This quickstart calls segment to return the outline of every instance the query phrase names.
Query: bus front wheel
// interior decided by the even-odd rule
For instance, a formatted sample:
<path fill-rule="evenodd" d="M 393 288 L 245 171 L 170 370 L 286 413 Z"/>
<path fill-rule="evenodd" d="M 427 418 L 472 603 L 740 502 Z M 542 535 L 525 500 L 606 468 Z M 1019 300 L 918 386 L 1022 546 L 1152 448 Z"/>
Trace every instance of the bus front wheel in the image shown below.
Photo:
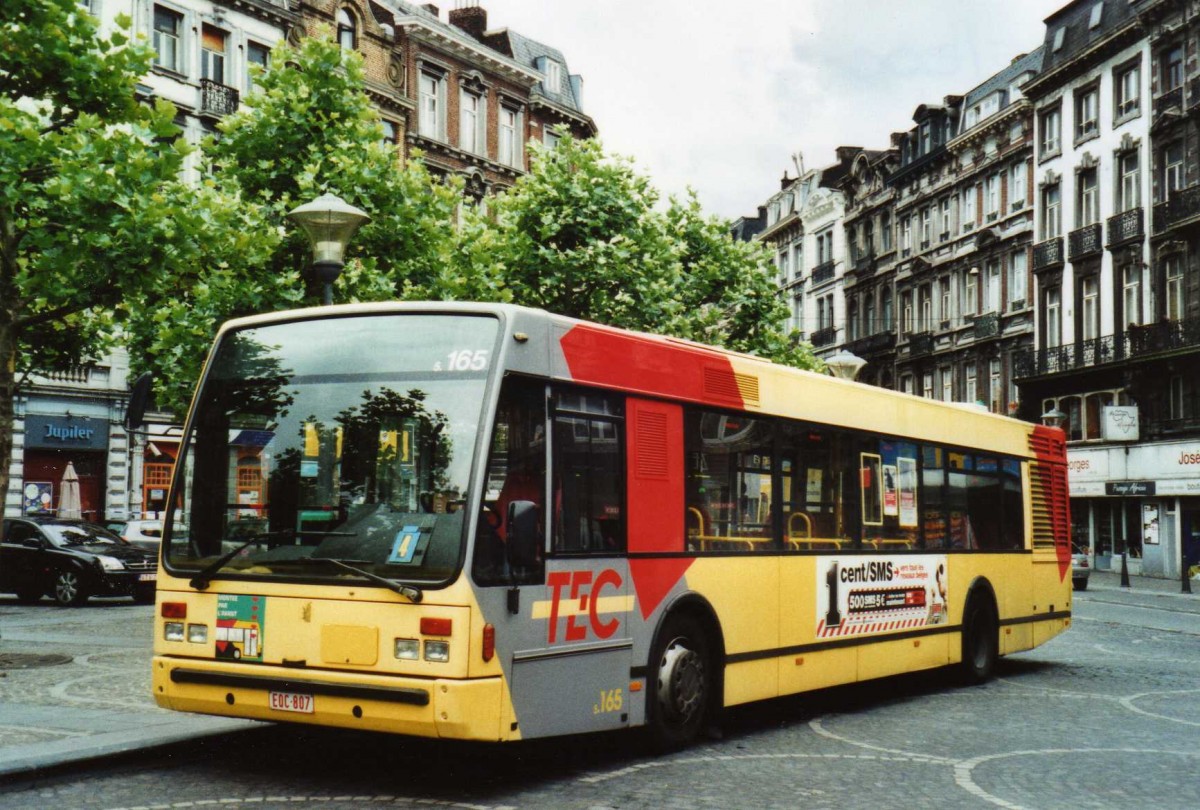
<path fill-rule="evenodd" d="M 964 615 L 962 629 L 962 656 L 961 671 L 965 682 L 969 684 L 977 684 L 985 682 L 992 676 L 998 656 L 998 623 L 994 612 L 983 599 L 975 598 L 970 601 Z"/>
<path fill-rule="evenodd" d="M 714 680 L 710 643 L 700 624 L 687 615 L 676 615 L 668 618 L 655 642 L 651 659 L 651 691 L 648 709 L 649 726 L 653 742 L 661 749 L 675 749 L 692 743 L 705 727 L 710 711 Z"/>

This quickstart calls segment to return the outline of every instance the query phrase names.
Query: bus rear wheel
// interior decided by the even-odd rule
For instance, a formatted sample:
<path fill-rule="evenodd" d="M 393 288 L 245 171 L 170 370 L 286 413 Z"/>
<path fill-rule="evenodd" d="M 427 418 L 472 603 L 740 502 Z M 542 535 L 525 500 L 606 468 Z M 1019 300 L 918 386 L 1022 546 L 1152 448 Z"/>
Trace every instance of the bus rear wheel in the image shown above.
<path fill-rule="evenodd" d="M 667 619 L 652 649 L 651 666 L 651 691 L 648 710 L 651 738 L 657 747 L 668 750 L 685 746 L 695 741 L 705 727 L 713 697 L 714 674 L 710 643 L 700 624 L 688 616 L 672 616 Z"/>
<path fill-rule="evenodd" d="M 979 684 L 988 680 L 993 674 L 998 656 L 998 623 L 995 613 L 984 600 L 977 598 L 970 601 L 964 616 L 962 628 L 962 652 L 961 673 L 964 681 L 968 684 Z"/>

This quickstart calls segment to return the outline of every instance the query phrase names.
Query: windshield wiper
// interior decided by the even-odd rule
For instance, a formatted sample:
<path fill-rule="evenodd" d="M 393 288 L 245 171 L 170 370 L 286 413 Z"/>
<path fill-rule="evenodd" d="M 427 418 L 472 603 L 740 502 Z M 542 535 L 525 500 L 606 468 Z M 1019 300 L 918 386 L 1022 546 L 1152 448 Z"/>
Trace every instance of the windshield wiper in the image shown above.
<path fill-rule="evenodd" d="M 204 590 L 208 588 L 215 574 L 242 551 L 249 546 L 264 539 L 284 537 L 290 537 L 294 533 L 289 528 L 281 531 L 261 533 L 253 535 L 233 549 L 212 562 L 195 575 L 189 582 L 190 586 L 197 590 Z"/>
<path fill-rule="evenodd" d="M 307 561 L 314 561 L 329 562 L 359 575 L 376 584 L 380 585 L 408 598 L 415 603 L 420 603 L 424 597 L 421 589 L 413 585 L 399 581 L 376 575 L 348 563 L 370 564 L 370 561 L 362 560 L 354 560 L 346 561 L 341 559 L 326 557 L 308 557 L 303 559 Z"/>

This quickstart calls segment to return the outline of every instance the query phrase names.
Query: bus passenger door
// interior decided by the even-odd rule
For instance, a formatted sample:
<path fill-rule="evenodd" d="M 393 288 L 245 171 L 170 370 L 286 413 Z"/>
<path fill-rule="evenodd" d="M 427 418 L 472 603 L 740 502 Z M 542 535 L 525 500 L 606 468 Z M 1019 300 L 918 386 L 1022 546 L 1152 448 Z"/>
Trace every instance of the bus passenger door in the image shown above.
<path fill-rule="evenodd" d="M 532 615 L 524 645 L 514 653 L 511 690 L 523 737 L 612 729 L 627 726 L 632 640 L 629 624 L 632 607 L 626 551 L 624 398 L 609 393 L 564 389 L 553 391 L 550 400 L 550 522 L 543 596 L 531 604 Z"/>

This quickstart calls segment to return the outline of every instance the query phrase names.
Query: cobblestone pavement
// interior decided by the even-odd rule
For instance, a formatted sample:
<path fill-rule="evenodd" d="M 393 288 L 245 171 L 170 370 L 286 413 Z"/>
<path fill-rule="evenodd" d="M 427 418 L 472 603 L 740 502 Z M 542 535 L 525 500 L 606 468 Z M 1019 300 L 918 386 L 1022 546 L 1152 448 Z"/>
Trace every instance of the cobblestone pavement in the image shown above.
<path fill-rule="evenodd" d="M 1200 595 L 1182 596 L 1177 583 L 1135 581 L 1132 591 L 1120 589 L 1114 577 L 1095 574 L 1091 590 L 1076 597 L 1074 629 L 1037 650 L 1003 660 L 995 680 L 975 688 L 956 687 L 946 673 L 922 674 L 766 703 L 729 712 L 724 737 L 670 756 L 651 756 L 632 734 L 616 734 L 506 746 L 447 744 L 293 726 L 261 725 L 237 734 L 209 736 L 115 759 L 0 782 L 0 808 L 284 807 L 677 808 L 868 808 L 935 805 L 959 808 L 1194 808 L 1200 806 L 1200 682 Z M 110 634 L 105 645 L 79 646 L 75 662 L 58 667 L 9 672 L 0 682 L 0 761 L 41 734 L 88 735 L 93 721 L 122 715 L 147 724 L 160 713 L 146 700 L 148 641 L 124 644 Z M 101 624 L 133 627 L 147 608 L 116 605 L 55 613 L 53 608 L 21 608 L 0 600 L 0 653 L 10 651 L 10 639 L 52 634 L 13 624 L 14 615 L 63 616 L 53 632 L 85 643 Z M 11 701 L 30 703 L 63 701 L 74 720 L 41 727 L 4 720 Z M 17 640 L 20 649 L 62 652 L 63 644 Z"/>

